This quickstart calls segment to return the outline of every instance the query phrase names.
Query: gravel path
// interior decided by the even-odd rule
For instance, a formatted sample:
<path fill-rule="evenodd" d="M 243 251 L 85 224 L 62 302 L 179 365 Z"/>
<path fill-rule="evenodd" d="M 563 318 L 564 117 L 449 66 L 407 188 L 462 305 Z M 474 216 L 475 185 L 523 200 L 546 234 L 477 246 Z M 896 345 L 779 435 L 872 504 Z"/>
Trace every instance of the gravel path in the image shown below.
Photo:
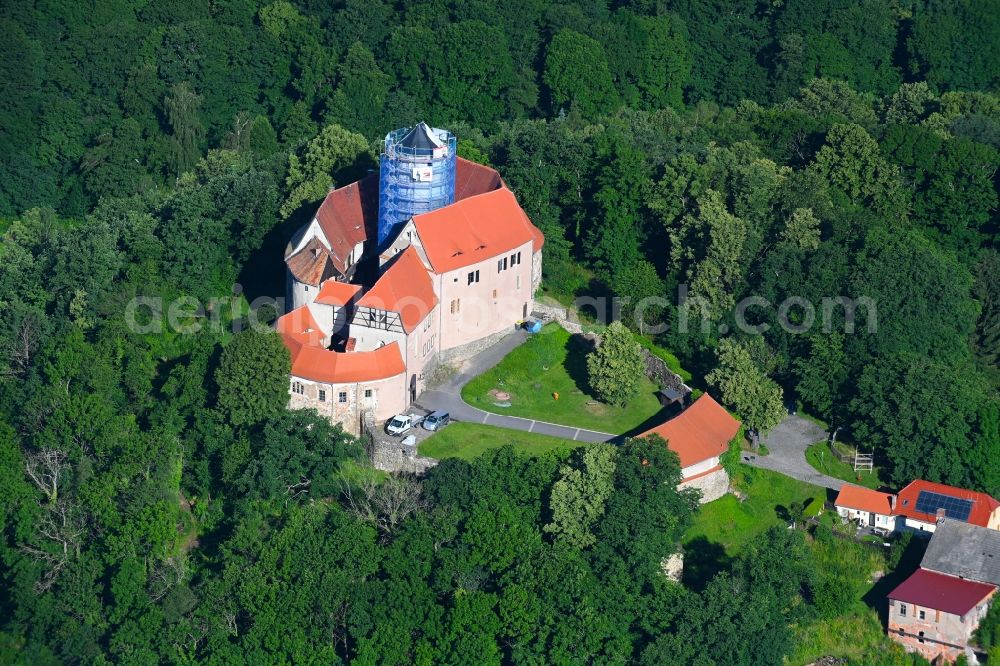
<path fill-rule="evenodd" d="M 768 456 L 758 456 L 749 464 L 781 473 L 796 479 L 833 490 L 839 490 L 844 481 L 817 472 L 805 459 L 805 450 L 810 445 L 827 438 L 827 433 L 818 425 L 800 416 L 790 414 L 760 442 L 770 451 Z"/>

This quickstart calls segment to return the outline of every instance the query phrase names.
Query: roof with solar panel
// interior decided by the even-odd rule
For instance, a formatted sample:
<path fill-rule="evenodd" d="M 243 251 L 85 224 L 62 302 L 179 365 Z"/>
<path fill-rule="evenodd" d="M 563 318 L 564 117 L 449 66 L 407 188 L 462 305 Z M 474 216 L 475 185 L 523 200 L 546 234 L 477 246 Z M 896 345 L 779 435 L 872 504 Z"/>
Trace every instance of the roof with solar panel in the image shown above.
<path fill-rule="evenodd" d="M 920 521 L 933 524 L 940 518 L 946 518 L 984 527 L 990 526 L 991 519 L 1000 507 L 1000 503 L 988 494 L 916 479 L 898 493 L 894 514 Z"/>

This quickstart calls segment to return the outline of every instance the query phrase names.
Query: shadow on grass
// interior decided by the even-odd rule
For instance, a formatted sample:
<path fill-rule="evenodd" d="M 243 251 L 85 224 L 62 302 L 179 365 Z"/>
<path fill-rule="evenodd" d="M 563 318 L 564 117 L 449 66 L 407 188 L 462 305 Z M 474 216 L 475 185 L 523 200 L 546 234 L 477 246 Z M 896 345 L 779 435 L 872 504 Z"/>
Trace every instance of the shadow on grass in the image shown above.
<path fill-rule="evenodd" d="M 687 587 L 697 591 L 703 591 L 709 582 L 718 574 L 731 568 L 732 561 L 721 544 L 710 541 L 702 535 L 684 544 L 684 563 L 682 581 Z"/>
<path fill-rule="evenodd" d="M 863 602 L 876 610 L 883 629 L 888 627 L 888 606 L 886 600 L 888 594 L 918 569 L 928 544 L 928 540 L 915 535 L 905 544 L 905 548 L 895 569 L 876 582 L 872 587 L 862 598 Z"/>
<path fill-rule="evenodd" d="M 587 356 L 594 348 L 593 342 L 580 335 L 570 335 L 565 344 L 566 354 L 563 364 L 566 371 L 575 384 L 577 389 L 587 395 L 591 395 L 587 367 Z"/>

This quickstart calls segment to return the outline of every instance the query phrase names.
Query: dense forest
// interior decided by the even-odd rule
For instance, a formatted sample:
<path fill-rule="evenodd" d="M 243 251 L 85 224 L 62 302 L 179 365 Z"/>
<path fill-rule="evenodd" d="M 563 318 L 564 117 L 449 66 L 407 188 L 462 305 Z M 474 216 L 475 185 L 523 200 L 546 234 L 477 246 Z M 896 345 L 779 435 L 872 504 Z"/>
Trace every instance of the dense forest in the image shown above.
<path fill-rule="evenodd" d="M 462 156 L 495 165 L 546 238 L 544 290 L 561 300 L 593 295 L 668 296 L 671 304 L 646 314 L 665 329 L 656 335 L 710 391 L 735 384 L 727 404 L 750 426 L 766 429 L 771 416 L 740 400 L 740 383 L 767 386 L 875 454 L 895 485 L 920 477 L 1000 494 L 1000 263 L 997 187 L 1000 140 L 1000 4 L 995 0 L 791 1 L 679 0 L 591 3 L 509 2 L 109 1 L 9 3 L 4 12 L 0 116 L 0 660 L 18 663 L 504 663 L 779 664 L 793 643 L 792 624 L 838 613 L 837 585 L 816 578 L 800 531 L 775 530 L 696 587 L 670 584 L 658 571 L 698 509 L 694 497 L 674 491 L 680 467 L 666 449 L 640 442 L 527 458 L 501 448 L 470 463 L 447 459 L 421 481 L 396 477 L 376 484 L 359 443 L 311 413 L 286 412 L 288 357 L 276 335 L 236 331 L 251 299 L 283 293 L 282 247 L 332 184 L 345 184 L 375 166 L 379 140 L 389 129 L 424 120 L 455 132 Z M 877 327 L 860 314 L 853 332 L 837 307 L 829 330 L 782 327 L 776 309 L 754 308 L 744 315 L 767 328 L 760 336 L 737 332 L 738 303 L 750 295 L 769 300 L 869 297 L 877 306 Z M 179 315 L 185 326 L 137 332 L 127 305 L 133 297 L 198 298 L 212 307 Z M 714 323 L 683 332 L 675 295 L 683 285 Z M 910 663 L 886 651 L 866 659 L 868 665 Z"/>

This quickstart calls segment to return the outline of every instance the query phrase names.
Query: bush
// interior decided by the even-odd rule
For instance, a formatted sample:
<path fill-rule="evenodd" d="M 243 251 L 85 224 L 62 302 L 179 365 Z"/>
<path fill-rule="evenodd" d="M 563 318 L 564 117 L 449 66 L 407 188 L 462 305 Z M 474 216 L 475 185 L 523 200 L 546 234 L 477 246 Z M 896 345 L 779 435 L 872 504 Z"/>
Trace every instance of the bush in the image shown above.
<path fill-rule="evenodd" d="M 823 576 L 812 590 L 813 605 L 819 618 L 830 619 L 847 613 L 854 603 L 852 582 L 839 576 Z"/>

